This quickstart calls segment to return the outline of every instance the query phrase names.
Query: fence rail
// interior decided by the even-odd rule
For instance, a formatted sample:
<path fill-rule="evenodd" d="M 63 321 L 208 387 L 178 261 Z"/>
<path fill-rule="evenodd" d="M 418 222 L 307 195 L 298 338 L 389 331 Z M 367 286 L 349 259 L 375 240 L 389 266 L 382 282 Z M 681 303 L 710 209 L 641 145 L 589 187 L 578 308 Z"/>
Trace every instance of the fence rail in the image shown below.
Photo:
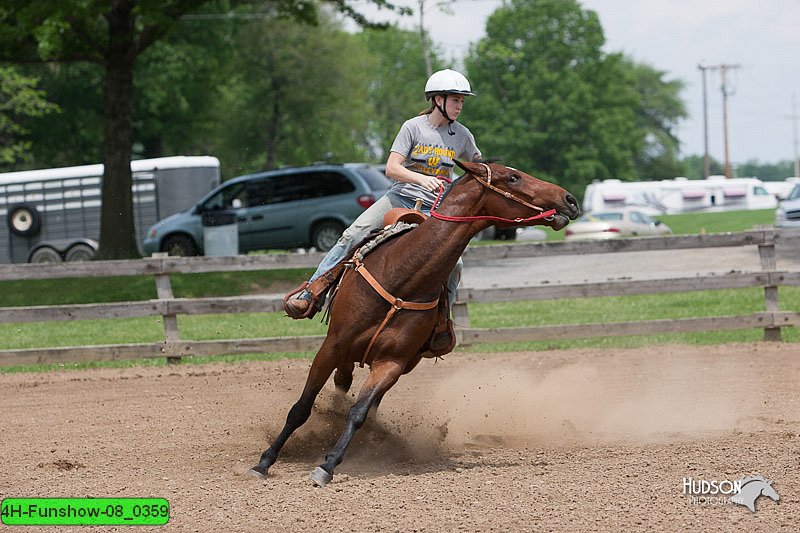
<path fill-rule="evenodd" d="M 463 256 L 468 265 L 496 259 L 724 247 L 757 246 L 762 270 L 755 272 L 734 272 L 695 277 L 648 280 L 627 280 L 484 289 L 459 288 L 454 314 L 461 343 L 545 340 L 678 332 L 764 328 L 766 340 L 781 340 L 781 327 L 800 326 L 800 314 L 779 310 L 778 286 L 800 286 L 800 271 L 776 271 L 775 244 L 800 247 L 800 231 L 759 229 L 740 233 L 626 239 L 609 241 L 534 243 L 470 247 Z M 0 350 L 0 365 L 160 357 L 176 359 L 184 355 L 217 355 L 235 353 L 313 351 L 322 343 L 323 336 L 194 341 L 180 339 L 177 323 L 177 315 L 268 312 L 282 311 L 282 296 L 264 295 L 185 299 L 172 297 L 170 274 L 298 268 L 312 268 L 321 260 L 322 254 L 281 254 L 205 258 L 154 257 L 140 260 L 34 265 L 0 265 L 0 281 L 146 275 L 154 276 L 158 298 L 148 301 L 0 308 L 0 323 L 12 323 L 163 316 L 165 341 L 156 343 Z M 631 295 L 741 288 L 764 287 L 765 311 L 751 315 L 493 329 L 469 328 L 468 303 Z"/>

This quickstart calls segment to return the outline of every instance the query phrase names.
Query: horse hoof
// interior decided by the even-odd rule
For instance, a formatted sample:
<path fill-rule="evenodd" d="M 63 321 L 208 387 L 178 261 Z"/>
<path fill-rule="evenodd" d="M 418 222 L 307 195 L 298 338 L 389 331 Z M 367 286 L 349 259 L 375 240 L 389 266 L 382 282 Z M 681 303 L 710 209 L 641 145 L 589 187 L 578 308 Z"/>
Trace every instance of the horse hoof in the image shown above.
<path fill-rule="evenodd" d="M 311 474 L 311 478 L 314 485 L 323 488 L 332 480 L 332 475 L 328 474 L 322 467 L 316 467 L 314 471 Z"/>
<path fill-rule="evenodd" d="M 258 470 L 257 471 L 257 467 L 252 467 L 248 472 L 249 475 L 257 479 L 261 479 L 262 480 L 267 479 L 267 471 L 263 472 L 263 473 Z"/>

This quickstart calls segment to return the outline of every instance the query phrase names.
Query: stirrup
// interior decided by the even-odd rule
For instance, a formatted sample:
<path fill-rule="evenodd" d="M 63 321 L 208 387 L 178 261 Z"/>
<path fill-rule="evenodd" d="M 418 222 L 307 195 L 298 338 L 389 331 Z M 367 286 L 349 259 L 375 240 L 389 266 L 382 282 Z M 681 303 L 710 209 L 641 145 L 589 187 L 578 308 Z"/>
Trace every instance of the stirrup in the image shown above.
<path fill-rule="evenodd" d="M 437 325 L 433 332 L 429 341 L 428 351 L 435 357 L 440 357 L 453 351 L 456 345 L 456 338 L 453 321 L 449 318 L 448 318 L 445 323 Z M 447 342 L 436 348 L 434 348 L 434 342 L 438 339 L 444 340 L 446 338 Z"/>

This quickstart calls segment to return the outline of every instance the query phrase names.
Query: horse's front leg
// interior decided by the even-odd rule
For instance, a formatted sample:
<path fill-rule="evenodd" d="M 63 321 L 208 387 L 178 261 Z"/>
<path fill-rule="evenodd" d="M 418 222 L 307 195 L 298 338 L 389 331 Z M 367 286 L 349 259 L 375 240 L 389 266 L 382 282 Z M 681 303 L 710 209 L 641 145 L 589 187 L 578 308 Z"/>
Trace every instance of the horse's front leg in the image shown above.
<path fill-rule="evenodd" d="M 304 424 L 310 416 L 313 407 L 314 401 L 335 368 L 335 352 L 328 346 L 332 345 L 326 340 L 312 363 L 304 389 L 299 400 L 293 405 L 288 414 L 284 428 L 269 448 L 262 453 L 259 463 L 249 471 L 251 475 L 262 479 L 267 477 L 269 468 L 274 464 L 280 451 L 287 440 L 295 430 Z"/>
<path fill-rule="evenodd" d="M 370 373 L 364 383 L 355 403 L 349 412 L 345 429 L 334 447 L 326 456 L 326 461 L 312 472 L 311 477 L 314 484 L 321 487 L 325 486 L 332 480 L 335 467 L 341 463 L 346 449 L 356 432 L 363 424 L 366 419 L 371 407 L 396 383 L 402 373 L 405 366 L 394 361 L 375 361 L 372 365 Z"/>

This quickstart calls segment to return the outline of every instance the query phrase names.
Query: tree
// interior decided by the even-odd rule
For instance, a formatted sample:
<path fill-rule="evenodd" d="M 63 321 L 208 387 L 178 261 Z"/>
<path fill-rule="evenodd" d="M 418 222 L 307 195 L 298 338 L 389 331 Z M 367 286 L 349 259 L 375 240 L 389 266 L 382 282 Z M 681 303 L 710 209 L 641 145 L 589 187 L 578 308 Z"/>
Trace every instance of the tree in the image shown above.
<path fill-rule="evenodd" d="M 794 175 L 794 162 L 787 160 L 772 164 L 766 163 L 762 163 L 757 160 L 749 160 L 744 163 L 737 166 L 736 171 L 736 175 L 740 177 L 757 177 L 766 181 L 781 181 Z"/>
<path fill-rule="evenodd" d="M 485 155 L 501 157 L 544 178 L 553 180 L 579 194 L 593 179 L 616 178 L 626 180 L 638 179 L 639 172 L 675 167 L 677 141 L 670 130 L 685 111 L 676 96 L 680 86 L 675 82 L 662 82 L 663 74 L 643 65 L 636 65 L 618 53 L 606 53 L 602 50 L 605 40 L 596 12 L 582 9 L 577 0 L 510 0 L 492 14 L 487 22 L 486 35 L 470 52 L 466 60 L 469 76 L 479 96 L 469 103 L 465 115 Z"/>
<path fill-rule="evenodd" d="M 216 134 L 220 127 L 214 116 L 214 110 L 218 105 L 229 74 L 227 67 L 236 56 L 236 50 L 232 43 L 232 34 L 240 22 L 232 18 L 206 18 L 200 13 L 182 17 L 170 33 L 152 46 L 140 57 L 135 69 L 135 80 L 133 138 L 133 149 L 136 156 L 149 158 L 175 154 L 215 154 Z"/>
<path fill-rule="evenodd" d="M 219 89 L 224 83 L 225 70 L 220 65 L 225 65 L 234 53 L 229 37 L 234 20 L 214 20 L 185 17 L 180 19 L 172 31 L 141 54 L 136 63 L 134 72 L 132 148 L 133 158 L 158 157 L 163 155 L 215 153 L 212 138 L 216 126 L 210 112 L 219 100 Z M 41 79 L 40 87 L 61 109 L 60 113 L 27 120 L 25 125 L 31 130 L 32 160 L 26 167 L 37 168 L 92 163 L 102 161 L 103 125 L 103 67 L 94 62 L 22 64 L 21 71 Z"/>
<path fill-rule="evenodd" d="M 674 129 L 680 120 L 687 117 L 685 105 L 679 96 L 684 84 L 678 80 L 664 80 L 665 73 L 644 64 L 638 64 L 630 60 L 624 60 L 623 67 L 629 70 L 638 98 L 638 102 L 635 108 L 635 121 L 643 141 L 643 148 L 636 156 L 636 173 L 641 179 L 650 180 L 668 179 L 685 175 L 686 169 L 679 157 L 679 141 L 674 133 Z"/>
<path fill-rule="evenodd" d="M 59 112 L 37 117 L 29 117 L 24 124 L 30 131 L 31 146 L 29 154 L 30 159 L 24 163 L 25 168 L 45 168 L 97 163 L 102 160 L 103 130 L 103 70 L 101 66 L 93 63 L 38 63 L 20 65 L 20 71 L 40 79 L 39 86 L 52 102 L 59 106 Z"/>
<path fill-rule="evenodd" d="M 20 74 L 14 69 L 10 67 L 0 67 L 0 167 L 6 167 L 25 161 L 28 156 L 30 148 L 30 141 L 25 137 L 29 132 L 23 125 L 24 119 L 28 117 L 40 117 L 57 110 L 56 106 L 46 100 L 42 91 L 36 88 L 37 80 Z"/>
<path fill-rule="evenodd" d="M 9 0 L 5 9 L 0 12 L 0 44 L 2 59 L 21 62 L 38 61 L 86 61 L 102 64 L 104 69 L 103 107 L 104 119 L 103 150 L 104 176 L 102 198 L 99 259 L 138 257 L 133 220 L 130 163 L 131 159 L 133 76 L 135 59 L 145 50 L 169 31 L 179 17 L 203 4 L 207 0 L 166 0 L 159 2 L 144 0 L 113 0 L 108 2 L 73 0 L 43 0 L 35 2 L 24 0 Z"/>
<path fill-rule="evenodd" d="M 316 161 L 342 162 L 365 159 L 366 153 L 364 139 L 364 125 L 369 115 L 367 92 L 371 80 L 370 59 L 362 46 L 357 46 L 356 37 L 341 30 L 330 20 L 320 20 L 315 28 L 290 20 L 251 20 L 238 25 L 231 41 L 236 53 L 224 68 L 225 80 L 220 89 L 219 103 L 214 108 L 219 154 L 230 170 L 236 174 Z"/>
<path fill-rule="evenodd" d="M 700 155 L 692 155 L 684 158 L 682 162 L 684 166 L 685 170 L 684 176 L 693 179 L 703 179 L 704 173 L 704 156 Z M 724 174 L 724 165 L 718 161 L 710 157 L 710 171 L 711 175 L 720 175 Z"/>
<path fill-rule="evenodd" d="M 138 257 L 133 220 L 130 161 L 132 153 L 134 65 L 138 57 L 149 47 L 169 33 L 181 17 L 207 4 L 218 9 L 229 5 L 223 0 L 213 2 L 209 0 L 43 0 L 6 0 L 0 10 L 0 60 L 25 63 L 37 61 L 87 61 L 103 65 L 103 112 L 104 116 L 103 151 L 104 175 L 102 195 L 100 246 L 97 256 L 100 260 Z M 313 23 L 317 21 L 318 3 L 313 0 L 276 0 L 253 3 L 266 15 L 275 18 L 287 16 Z M 325 2 L 360 23 L 368 22 L 345 0 L 329 0 Z M 385 0 L 370 0 L 376 4 L 391 8 L 395 7 Z"/>
<path fill-rule="evenodd" d="M 368 90 L 368 97 L 371 107 L 368 117 L 367 144 L 370 152 L 376 160 L 384 161 L 388 156 L 389 149 L 402 123 L 427 107 L 424 95 L 424 87 L 428 76 L 426 62 L 422 60 L 423 54 L 427 54 L 432 68 L 436 70 L 442 69 L 444 64 L 435 48 L 424 52 L 422 43 L 418 34 L 393 27 L 380 30 L 365 30 L 359 36 L 373 59 L 370 68 L 372 78 Z"/>

